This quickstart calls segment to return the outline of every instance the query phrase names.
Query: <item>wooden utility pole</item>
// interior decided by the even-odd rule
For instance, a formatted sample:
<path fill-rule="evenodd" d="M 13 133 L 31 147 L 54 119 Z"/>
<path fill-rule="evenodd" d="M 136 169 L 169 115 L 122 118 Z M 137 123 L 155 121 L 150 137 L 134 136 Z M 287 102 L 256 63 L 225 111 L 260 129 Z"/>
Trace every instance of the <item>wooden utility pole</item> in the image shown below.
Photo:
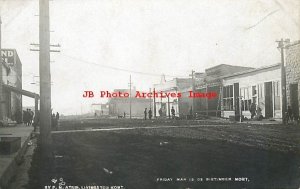
<path fill-rule="evenodd" d="M 168 97 L 168 115 L 169 119 L 171 119 L 170 110 L 170 100 L 168 95 L 167 99 Z"/>
<path fill-rule="evenodd" d="M 132 98 L 132 87 L 131 76 L 130 74 L 129 87 L 130 88 L 129 95 L 129 106 L 130 110 L 129 108 L 130 114 L 129 112 L 130 116 L 130 120 L 132 117 L 132 103 L 131 105 L 132 101 L 131 102 Z"/>
<path fill-rule="evenodd" d="M 243 120 L 243 114 L 242 110 L 243 112 L 242 107 L 242 100 L 243 96 L 240 96 L 238 97 L 239 101 L 239 112 L 240 116 L 239 119 L 240 117 L 240 122 L 244 121 Z"/>
<path fill-rule="evenodd" d="M 4 110 L 3 106 L 4 108 L 3 92 L 2 77 L 3 79 L 2 72 L 3 74 L 2 68 L 3 70 L 2 59 L 2 45 L 1 47 L 2 39 L 2 34 L 1 36 L 2 30 L 2 24 L 1 15 L 0 18 L 0 121 L 3 120 L 4 116 Z"/>
<path fill-rule="evenodd" d="M 40 86 L 40 142 L 43 152 L 48 152 L 51 146 L 52 141 L 51 134 L 51 85 L 50 62 L 50 39 L 49 16 L 49 0 L 39 0 L 39 42 L 40 46 L 39 57 L 39 64 Z"/>
<path fill-rule="evenodd" d="M 192 75 L 191 73 L 192 81 L 192 88 L 193 94 L 195 91 L 195 77 L 194 79 L 195 75 L 194 77 L 195 72 L 196 71 L 192 70 Z M 192 98 L 192 113 L 194 116 L 195 112 L 195 98 Z"/>
<path fill-rule="evenodd" d="M 150 103 L 149 104 L 151 110 L 152 108 L 152 98 L 150 96 Z M 149 88 L 149 93 L 151 93 L 151 88 Z"/>
<path fill-rule="evenodd" d="M 157 118 L 156 113 L 156 102 L 155 91 L 155 87 L 153 90 L 153 105 L 154 117 Z"/>
<path fill-rule="evenodd" d="M 281 53 L 281 81 L 282 103 L 282 122 L 284 126 L 286 123 L 287 117 L 286 119 L 287 106 L 286 89 L 286 75 L 284 63 L 284 47 L 285 49 L 284 43 L 288 43 L 289 41 L 289 39 L 286 39 L 285 42 L 282 38 L 280 41 L 276 41 L 278 44 L 278 48 L 280 49 Z"/>

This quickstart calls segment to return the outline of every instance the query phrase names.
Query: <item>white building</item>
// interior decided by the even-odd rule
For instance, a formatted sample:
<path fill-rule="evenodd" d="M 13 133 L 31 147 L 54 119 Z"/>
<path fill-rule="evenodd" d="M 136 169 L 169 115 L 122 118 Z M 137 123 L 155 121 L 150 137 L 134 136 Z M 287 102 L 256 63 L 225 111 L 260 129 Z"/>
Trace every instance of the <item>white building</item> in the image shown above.
<path fill-rule="evenodd" d="M 241 106 L 242 111 L 242 115 L 248 118 L 252 118 L 249 110 L 251 103 L 256 103 L 256 108 L 261 107 L 263 117 L 268 118 L 282 118 L 281 111 L 281 65 L 279 64 L 263 67 L 252 70 L 245 71 L 230 75 L 223 78 L 222 104 L 222 112 L 221 116 L 227 118 L 231 116 L 239 115 L 240 106 L 239 105 L 239 95 L 242 99 Z"/>
<path fill-rule="evenodd" d="M 175 96 L 177 95 L 166 97 L 168 98 L 156 98 L 154 103 L 153 106 L 154 111 L 154 115 L 159 116 L 159 111 L 161 108 L 162 114 L 162 116 L 171 117 L 171 111 L 172 107 L 174 108 L 175 112 L 175 116 L 179 117 L 184 116 L 189 114 L 190 107 L 192 106 L 192 102 L 191 98 L 189 98 L 184 94 L 183 93 L 181 97 Z M 159 84 L 154 84 L 154 88 L 156 92 L 172 93 L 177 94 L 187 90 L 193 90 L 191 89 L 192 83 L 192 79 L 190 78 L 175 78 L 171 80 L 167 81 L 166 81 L 164 76 L 162 76 L 161 81 Z"/>

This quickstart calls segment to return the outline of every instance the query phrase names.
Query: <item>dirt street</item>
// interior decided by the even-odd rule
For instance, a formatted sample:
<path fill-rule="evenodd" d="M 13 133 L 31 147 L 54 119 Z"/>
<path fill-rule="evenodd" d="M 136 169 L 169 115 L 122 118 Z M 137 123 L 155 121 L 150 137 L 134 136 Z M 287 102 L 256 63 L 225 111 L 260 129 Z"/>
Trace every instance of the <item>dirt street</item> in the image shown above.
<path fill-rule="evenodd" d="M 148 189 L 157 188 L 250 188 L 298 188 L 300 184 L 300 171 L 299 128 L 294 126 L 240 124 L 203 121 L 165 120 L 154 121 L 132 120 L 70 120 L 60 122 L 59 130 L 70 130 L 74 129 L 89 130 L 88 132 L 53 133 L 53 159 L 47 162 L 41 158 L 38 148 L 34 155 L 30 172 L 29 188 L 43 188 L 47 185 L 58 185 L 61 178 L 65 184 L 80 186 L 99 186 L 112 188 L 116 187 L 123 188 L 144 188 Z M 97 131 L 91 130 L 102 128 L 121 128 L 136 127 L 129 130 Z M 165 126 L 177 126 L 175 127 L 163 127 Z"/>

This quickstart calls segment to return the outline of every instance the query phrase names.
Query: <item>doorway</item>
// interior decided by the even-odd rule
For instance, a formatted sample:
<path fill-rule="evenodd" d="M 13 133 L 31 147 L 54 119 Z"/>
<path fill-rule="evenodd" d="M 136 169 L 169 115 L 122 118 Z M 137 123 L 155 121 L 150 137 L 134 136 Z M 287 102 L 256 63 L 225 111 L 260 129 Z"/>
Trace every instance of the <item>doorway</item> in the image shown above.
<path fill-rule="evenodd" d="M 296 120 L 299 116 L 299 107 L 298 92 L 298 84 L 290 84 L 290 102 L 293 113 L 294 118 L 296 118 Z"/>
<path fill-rule="evenodd" d="M 273 92 L 272 87 L 272 82 L 265 82 L 265 117 L 268 118 L 272 118 L 273 116 L 273 105 L 272 90 Z"/>
<path fill-rule="evenodd" d="M 233 87 L 234 89 L 234 93 L 235 105 L 234 109 L 235 107 L 235 114 L 236 116 L 240 114 L 239 99 L 239 83 L 234 83 Z"/>

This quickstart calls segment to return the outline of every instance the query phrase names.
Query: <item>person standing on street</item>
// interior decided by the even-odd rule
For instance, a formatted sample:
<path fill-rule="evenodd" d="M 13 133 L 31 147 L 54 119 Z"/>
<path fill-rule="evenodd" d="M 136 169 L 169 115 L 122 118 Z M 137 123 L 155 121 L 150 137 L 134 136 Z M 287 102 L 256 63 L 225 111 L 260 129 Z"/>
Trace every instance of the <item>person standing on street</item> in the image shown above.
<path fill-rule="evenodd" d="M 161 119 L 162 116 L 162 112 L 163 114 L 161 107 L 159 110 L 159 116 Z"/>
<path fill-rule="evenodd" d="M 149 118 L 151 121 L 152 117 L 152 112 L 151 107 L 148 112 Z"/>
<path fill-rule="evenodd" d="M 175 110 L 173 106 L 172 107 L 171 109 L 172 119 L 175 119 Z"/>
<path fill-rule="evenodd" d="M 251 103 L 250 110 L 251 115 L 251 119 L 253 119 L 256 114 L 256 105 L 253 103 Z"/>
<path fill-rule="evenodd" d="M 144 113 L 144 118 L 146 121 L 147 117 L 147 108 L 145 108 Z"/>
<path fill-rule="evenodd" d="M 291 107 L 292 106 L 288 106 L 287 111 L 287 117 L 286 115 L 287 119 L 287 124 L 290 120 L 292 123 L 293 119 L 293 111 Z"/>
<path fill-rule="evenodd" d="M 58 121 L 60 117 L 59 113 L 57 112 L 55 117 L 56 117 L 57 122 Z"/>
<path fill-rule="evenodd" d="M 58 130 L 58 124 L 55 114 L 53 113 L 51 117 L 51 122 L 52 130 Z"/>

